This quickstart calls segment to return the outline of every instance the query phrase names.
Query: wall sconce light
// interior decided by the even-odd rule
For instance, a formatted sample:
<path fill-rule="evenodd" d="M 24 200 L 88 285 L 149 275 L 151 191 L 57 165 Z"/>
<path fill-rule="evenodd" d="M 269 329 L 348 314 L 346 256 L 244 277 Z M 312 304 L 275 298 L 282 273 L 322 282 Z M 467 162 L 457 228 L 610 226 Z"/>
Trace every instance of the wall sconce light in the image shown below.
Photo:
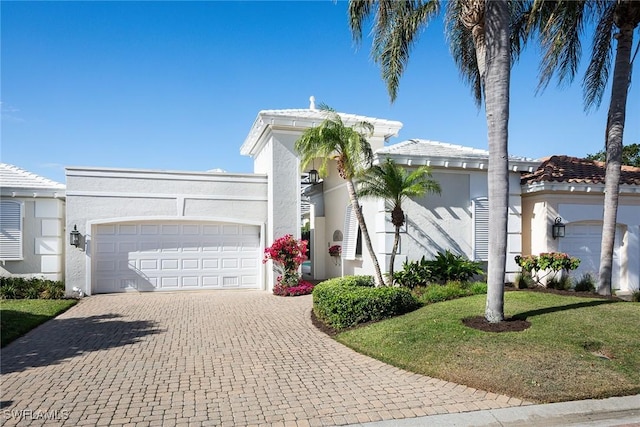
<path fill-rule="evenodd" d="M 553 239 L 565 237 L 565 224 L 562 223 L 562 219 L 559 217 L 557 217 L 554 222 L 552 226 L 552 235 Z"/>
<path fill-rule="evenodd" d="M 319 174 L 317 170 L 313 169 L 311 169 L 308 173 L 308 179 L 309 183 L 313 184 L 317 184 L 319 181 Z"/>
<path fill-rule="evenodd" d="M 77 229 L 77 225 L 74 225 L 74 229 L 70 232 L 70 243 L 71 245 L 76 247 L 77 248 L 80 244 L 80 238 L 81 234 Z"/>

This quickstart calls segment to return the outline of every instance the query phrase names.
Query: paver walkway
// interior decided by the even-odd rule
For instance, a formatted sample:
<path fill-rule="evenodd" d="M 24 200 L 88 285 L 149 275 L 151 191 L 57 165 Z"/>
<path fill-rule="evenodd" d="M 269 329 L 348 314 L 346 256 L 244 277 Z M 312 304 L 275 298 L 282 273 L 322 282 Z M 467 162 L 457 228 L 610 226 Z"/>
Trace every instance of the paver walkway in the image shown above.
<path fill-rule="evenodd" d="M 338 425 L 524 405 L 522 401 L 403 371 L 357 353 L 339 344 L 316 329 L 310 321 L 311 296 L 284 298 L 257 291 L 209 291 L 182 293 L 153 293 L 91 296 L 65 313 L 2 349 L 1 409 L 0 418 L 5 425 L 122 425 L 153 426 L 208 425 L 223 426 L 268 425 L 302 426 Z"/>

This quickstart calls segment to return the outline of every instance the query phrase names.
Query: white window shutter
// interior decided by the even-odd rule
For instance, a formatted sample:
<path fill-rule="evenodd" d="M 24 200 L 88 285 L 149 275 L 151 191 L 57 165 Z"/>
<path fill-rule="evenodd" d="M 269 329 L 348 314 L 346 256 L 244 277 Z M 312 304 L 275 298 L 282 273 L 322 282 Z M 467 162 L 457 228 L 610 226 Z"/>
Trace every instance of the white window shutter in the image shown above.
<path fill-rule="evenodd" d="M 358 223 L 356 215 L 351 205 L 347 205 L 345 212 L 345 216 L 342 253 L 342 258 L 346 260 L 356 260 L 356 251 L 358 231 Z"/>
<path fill-rule="evenodd" d="M 0 206 L 0 260 L 23 260 L 22 247 L 22 207 L 21 203 L 13 201 L 1 201 Z"/>
<path fill-rule="evenodd" d="M 473 200 L 473 210 L 474 242 L 474 259 L 478 261 L 488 261 L 489 238 L 489 207 L 487 198 L 478 198 Z"/>

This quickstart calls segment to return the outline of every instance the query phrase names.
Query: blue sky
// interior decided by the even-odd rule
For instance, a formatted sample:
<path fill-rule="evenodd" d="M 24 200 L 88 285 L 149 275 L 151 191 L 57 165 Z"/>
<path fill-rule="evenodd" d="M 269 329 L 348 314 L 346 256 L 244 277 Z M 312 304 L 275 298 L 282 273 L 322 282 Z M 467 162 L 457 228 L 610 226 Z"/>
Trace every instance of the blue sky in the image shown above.
<path fill-rule="evenodd" d="M 396 103 L 391 104 L 379 70 L 370 57 L 370 38 L 365 38 L 359 47 L 354 44 L 347 25 L 346 2 L 318 1 L 240 2 L 1 2 L 1 55 L 2 161 L 64 183 L 64 166 L 89 166 L 200 171 L 221 168 L 230 172 L 252 173 L 252 160 L 238 153 L 258 112 L 265 109 L 308 108 L 310 95 L 340 111 L 402 121 L 405 126 L 391 144 L 410 138 L 423 138 L 487 149 L 485 112 L 476 108 L 469 89 L 462 83 L 445 44 L 441 22 L 435 22 L 420 38 L 401 83 Z M 588 114 L 583 112 L 580 80 L 562 90 L 551 84 L 544 93 L 537 95 L 537 53 L 532 45 L 514 68 L 512 75 L 510 132 L 510 153 L 535 158 L 556 154 L 583 156 L 603 148 L 608 94 L 599 110 Z M 629 95 L 625 144 L 640 142 L 640 82 L 636 80 Z"/>

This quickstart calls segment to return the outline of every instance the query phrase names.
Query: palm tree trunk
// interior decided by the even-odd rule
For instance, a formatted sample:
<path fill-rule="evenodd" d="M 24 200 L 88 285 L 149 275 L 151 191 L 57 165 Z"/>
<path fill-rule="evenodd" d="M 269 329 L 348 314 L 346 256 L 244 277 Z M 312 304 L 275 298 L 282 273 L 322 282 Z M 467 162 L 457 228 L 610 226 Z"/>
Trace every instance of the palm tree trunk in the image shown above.
<path fill-rule="evenodd" d="M 617 39 L 616 55 L 612 85 L 612 91 L 608 115 L 606 135 L 606 150 L 607 154 L 604 209 L 598 287 L 597 292 L 602 295 L 611 295 L 612 288 L 613 255 L 615 240 L 615 236 L 622 157 L 623 136 L 627 98 L 631 69 L 630 61 L 632 46 L 634 25 L 629 25 L 620 29 Z"/>
<path fill-rule="evenodd" d="M 394 267 L 395 259 L 400 239 L 400 227 L 395 225 L 394 241 L 390 257 L 389 268 L 389 282 L 388 284 L 392 286 L 394 283 L 393 275 L 394 273 Z"/>
<path fill-rule="evenodd" d="M 384 282 L 381 271 L 368 231 L 356 193 L 354 184 L 352 179 L 346 178 L 347 188 L 350 200 L 361 230 L 362 238 L 372 259 L 374 265 L 375 273 L 376 286 L 380 286 L 384 285 Z"/>
<path fill-rule="evenodd" d="M 489 157 L 488 178 L 489 212 L 489 256 L 487 281 L 488 287 L 485 314 L 486 320 L 493 323 L 504 321 L 504 286 L 506 266 L 507 232 L 509 185 L 508 168 L 508 130 L 509 108 L 510 60 L 509 25 L 509 5 L 507 0 L 492 0 L 485 3 L 486 70 L 485 83 L 485 102 L 488 132 Z"/>

